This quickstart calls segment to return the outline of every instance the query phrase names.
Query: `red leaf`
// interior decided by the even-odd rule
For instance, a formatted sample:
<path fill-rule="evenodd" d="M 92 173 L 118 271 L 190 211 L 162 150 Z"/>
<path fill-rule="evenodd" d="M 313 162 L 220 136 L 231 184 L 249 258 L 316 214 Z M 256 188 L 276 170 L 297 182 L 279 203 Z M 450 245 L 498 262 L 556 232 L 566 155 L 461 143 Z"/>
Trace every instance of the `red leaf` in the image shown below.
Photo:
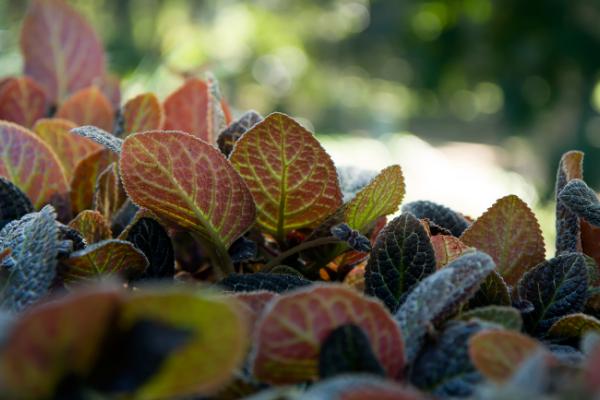
<path fill-rule="evenodd" d="M 73 228 L 83 235 L 88 245 L 93 243 L 112 238 L 112 233 L 107 221 L 101 213 L 91 210 L 84 210 L 77 215 L 69 224 L 69 227 Z"/>
<path fill-rule="evenodd" d="M 30 6 L 23 22 L 21 34 L 21 48 L 23 53 L 25 73 L 30 76 L 44 88 L 51 102 L 60 103 L 70 94 L 93 83 L 94 79 L 105 76 L 105 63 L 104 54 L 101 43 L 91 27 L 80 14 L 63 0 L 34 0 Z"/>
<path fill-rule="evenodd" d="M 91 154 L 79 162 L 76 167 L 71 182 L 71 204 L 74 215 L 82 211 L 93 207 L 93 200 L 95 188 L 98 176 L 113 162 L 117 161 L 117 155 L 111 151 L 106 149 L 101 149 L 96 152 Z"/>
<path fill-rule="evenodd" d="M 435 254 L 437 270 L 459 257 L 469 248 L 456 237 L 449 235 L 436 235 L 431 237 L 431 241 Z"/>
<path fill-rule="evenodd" d="M 249 312 L 245 313 L 250 327 L 249 331 L 253 332 L 258 321 L 268 303 L 278 296 L 276 293 L 265 290 L 258 290 L 260 291 L 234 293 L 232 296 L 238 300 L 246 306 Z"/>
<path fill-rule="evenodd" d="M 128 101 L 124 106 L 123 113 L 124 124 L 122 137 L 126 137 L 130 133 L 161 129 L 163 124 L 163 112 L 162 107 L 157 97 L 152 93 L 144 93 Z"/>
<path fill-rule="evenodd" d="M 71 96 L 61 105 L 56 114 L 56 117 L 63 118 L 73 121 L 77 125 L 91 125 L 96 126 L 110 132 L 113 128 L 113 112 L 112 107 L 109 101 L 96 86 L 91 86 L 75 93 Z"/>
<path fill-rule="evenodd" d="M 257 324 L 255 339 L 255 353 L 253 357 L 253 371 L 257 379 L 274 384 L 296 383 L 316 379 L 318 375 L 318 359 L 321 343 L 334 328 L 351 322 L 362 328 L 370 340 L 375 354 L 389 376 L 393 378 L 400 378 L 404 365 L 403 343 L 399 327 L 384 306 L 377 301 L 364 297 L 352 289 L 339 285 L 327 285 L 313 285 L 276 298 L 270 304 Z"/>
<path fill-rule="evenodd" d="M 94 85 L 98 87 L 110 102 L 114 111 L 118 110 L 120 107 L 121 97 L 120 80 L 116 75 L 109 74 L 95 80 Z"/>
<path fill-rule="evenodd" d="M 45 94 L 42 88 L 30 78 L 26 77 L 21 77 L 17 78 L 10 78 L 0 86 L 0 119 L 11 121 L 31 129 L 36 120 L 45 116 L 48 107 Z"/>

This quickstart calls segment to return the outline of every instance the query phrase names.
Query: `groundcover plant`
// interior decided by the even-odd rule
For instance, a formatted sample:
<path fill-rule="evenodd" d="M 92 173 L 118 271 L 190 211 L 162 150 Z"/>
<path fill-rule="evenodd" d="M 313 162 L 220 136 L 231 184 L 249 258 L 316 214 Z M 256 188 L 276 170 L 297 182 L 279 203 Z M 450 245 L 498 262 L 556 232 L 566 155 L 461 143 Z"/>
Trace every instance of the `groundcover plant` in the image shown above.
<path fill-rule="evenodd" d="M 150 92 L 121 103 L 118 79 L 106 73 L 103 49 L 93 30 L 75 10 L 61 0 L 34 0 L 23 22 L 21 38 L 25 75 L 0 80 L 0 399 L 78 398 L 349 399 L 419 399 L 444 397 L 507 398 L 594 398 L 600 391 L 600 200 L 583 180 L 583 154 L 574 150 L 563 155 L 556 178 L 556 256 L 548 260 L 537 219 L 525 203 L 514 195 L 503 196 L 476 220 L 428 200 L 402 204 L 405 188 L 401 166 L 389 166 L 367 181 L 337 168 L 311 132 L 287 115 L 275 112 L 265 117 L 249 110 L 234 121 L 213 77 L 191 78 L 162 102 Z"/>

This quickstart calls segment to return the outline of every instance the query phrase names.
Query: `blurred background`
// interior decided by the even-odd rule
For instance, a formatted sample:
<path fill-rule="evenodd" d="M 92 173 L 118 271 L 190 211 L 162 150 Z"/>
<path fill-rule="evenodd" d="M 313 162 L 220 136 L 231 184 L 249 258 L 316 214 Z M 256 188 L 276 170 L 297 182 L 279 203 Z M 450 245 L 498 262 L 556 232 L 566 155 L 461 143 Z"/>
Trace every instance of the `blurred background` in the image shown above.
<path fill-rule="evenodd" d="M 181 83 L 183 74 L 200 74 L 210 69 L 220 81 L 223 93 L 237 113 L 253 108 L 263 114 L 278 110 L 296 117 L 317 134 L 337 163 L 375 170 L 396 162 L 403 167 L 407 182 L 407 200 L 429 198 L 476 217 L 501 196 L 514 192 L 528 202 L 539 214 L 548 243 L 552 246 L 552 192 L 557 161 L 564 150 L 579 149 L 586 152 L 586 181 L 596 188 L 600 187 L 600 117 L 600 0 L 464 0 L 442 1 L 392 0 L 255 0 L 251 1 L 215 0 L 74 0 L 70 2 L 86 15 L 105 43 L 111 71 L 123 77 L 123 99 L 151 89 L 163 98 Z M 22 66 L 18 46 L 19 27 L 28 1 L 0 0 L 0 76 L 19 74 Z"/>

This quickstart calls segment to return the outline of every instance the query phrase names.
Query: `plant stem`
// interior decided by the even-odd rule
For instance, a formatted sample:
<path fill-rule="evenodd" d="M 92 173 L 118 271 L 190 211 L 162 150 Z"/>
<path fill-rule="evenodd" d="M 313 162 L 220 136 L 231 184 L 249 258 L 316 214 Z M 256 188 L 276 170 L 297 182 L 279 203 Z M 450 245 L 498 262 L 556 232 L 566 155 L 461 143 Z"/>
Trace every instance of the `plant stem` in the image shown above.
<path fill-rule="evenodd" d="M 263 270 L 263 271 L 267 272 L 276 266 L 281 264 L 284 260 L 291 256 L 300 252 L 311 248 L 340 242 L 340 240 L 333 236 L 328 236 L 308 241 L 306 241 L 281 253 L 275 258 L 268 262 Z"/>
<path fill-rule="evenodd" d="M 235 272 L 234 266 L 226 248 L 220 243 L 215 243 L 214 241 L 206 240 L 205 241 L 201 235 L 193 234 L 192 235 L 198 244 L 199 243 L 205 251 L 207 256 L 210 258 L 211 264 L 217 278 L 221 279 Z"/>

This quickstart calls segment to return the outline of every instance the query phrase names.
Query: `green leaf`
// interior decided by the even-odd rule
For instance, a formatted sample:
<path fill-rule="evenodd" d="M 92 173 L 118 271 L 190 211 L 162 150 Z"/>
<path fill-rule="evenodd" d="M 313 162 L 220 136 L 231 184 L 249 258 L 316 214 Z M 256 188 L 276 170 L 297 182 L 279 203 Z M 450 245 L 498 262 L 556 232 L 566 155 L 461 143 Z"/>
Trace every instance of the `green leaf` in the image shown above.
<path fill-rule="evenodd" d="M 381 232 L 378 236 L 366 267 L 365 277 L 366 293 L 380 298 L 392 312 L 396 311 L 401 302 L 402 297 L 424 278 L 436 270 L 436 260 L 429 237 L 419 220 L 411 214 L 407 213 L 400 216 L 391 221 Z"/>
<path fill-rule="evenodd" d="M 550 328 L 548 332 L 548 335 L 556 337 L 567 338 L 578 338 L 582 337 L 587 333 L 591 331 L 600 332 L 600 321 L 592 316 L 582 313 L 573 313 L 565 316 L 557 320 Z"/>
<path fill-rule="evenodd" d="M 587 300 L 588 280 L 587 271 L 584 257 L 579 253 L 566 253 L 540 264 L 526 273 L 522 278 L 517 287 L 519 298 L 529 301 L 534 305 L 534 311 L 524 315 L 525 328 L 529 332 L 537 334 L 544 334 L 557 320 L 566 315 L 582 311 Z"/>
<path fill-rule="evenodd" d="M 410 292 L 405 301 L 394 315 L 401 328 L 406 344 L 406 359 L 408 363 L 413 362 L 422 346 L 429 327 L 441 322 L 451 315 L 476 292 L 481 284 L 495 267 L 493 260 L 487 254 L 480 252 L 471 252 L 459 257 L 444 268 L 437 271 L 423 280 Z"/>
<path fill-rule="evenodd" d="M 492 271 L 483 282 L 480 288 L 470 300 L 469 303 L 469 308 L 473 308 L 491 305 L 510 306 L 512 302 L 510 294 L 510 289 L 500 274 L 495 271 Z"/>
<path fill-rule="evenodd" d="M 109 239 L 112 237 L 112 233 L 107 221 L 102 214 L 96 211 L 88 210 L 84 210 L 77 215 L 69 224 L 70 227 L 78 231 L 89 245 L 100 241 Z"/>
<path fill-rule="evenodd" d="M 331 159 L 314 136 L 289 116 L 279 113 L 272 113 L 245 133 L 237 142 L 230 156 L 231 163 L 244 179 L 253 195 L 257 208 L 257 224 L 266 232 L 275 235 L 278 240 L 282 241 L 291 230 L 313 226 L 338 209 L 341 204 L 341 194 L 336 171 Z"/>
<path fill-rule="evenodd" d="M 521 331 L 523 320 L 519 311 L 513 307 L 503 306 L 491 305 L 484 307 L 476 308 L 462 313 L 459 317 L 460 320 L 468 321 L 473 319 L 491 322 L 499 325 L 509 330 Z"/>

